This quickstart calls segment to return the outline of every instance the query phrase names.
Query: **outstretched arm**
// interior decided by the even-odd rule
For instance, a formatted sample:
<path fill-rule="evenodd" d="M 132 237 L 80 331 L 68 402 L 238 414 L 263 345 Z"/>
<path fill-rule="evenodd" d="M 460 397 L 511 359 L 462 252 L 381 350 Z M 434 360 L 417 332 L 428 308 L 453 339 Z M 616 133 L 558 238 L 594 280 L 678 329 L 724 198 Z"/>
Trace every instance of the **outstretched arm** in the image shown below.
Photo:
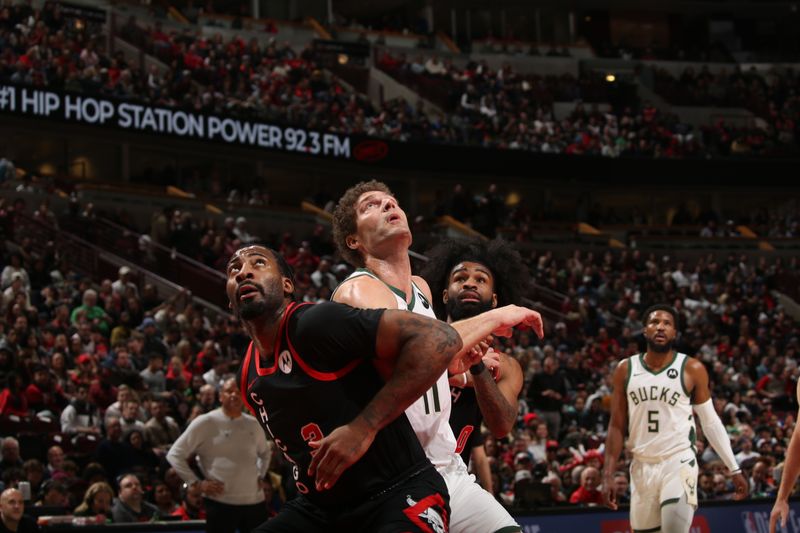
<path fill-rule="evenodd" d="M 461 340 L 455 330 L 445 323 L 405 311 L 387 310 L 381 317 L 377 332 L 376 363 L 385 363 L 392 368 L 391 374 L 382 388 L 353 421 L 336 429 L 329 435 L 320 440 L 308 443 L 316 450 L 309 467 L 309 476 L 316 476 L 317 490 L 327 490 L 335 484 L 342 472 L 362 457 L 373 441 L 377 432 L 399 416 L 428 389 L 432 386 L 445 371 L 449 362 L 462 348 Z"/>
<path fill-rule="evenodd" d="M 787 519 L 789 514 L 788 498 L 800 474 L 800 431 L 796 420 L 795 426 L 785 458 L 784 463 L 779 490 L 776 499 L 770 518 L 770 533 L 775 533 L 777 522 L 780 520 L 782 528 L 786 528 Z M 798 401 L 800 402 L 800 387 L 798 387 L 797 392 Z M 800 419 L 800 412 L 798 412 L 798 419 Z"/>
<path fill-rule="evenodd" d="M 616 494 L 613 482 L 613 476 L 617 468 L 618 460 L 623 448 L 625 424 L 627 423 L 627 402 L 625 390 L 629 361 L 624 360 L 618 364 L 614 373 L 610 421 L 605 446 L 603 476 L 603 492 L 607 507 L 617 510 Z"/>
<path fill-rule="evenodd" d="M 728 434 L 714 407 L 710 392 L 708 374 L 703 364 L 691 357 L 687 362 L 685 367 L 686 377 L 690 387 L 694 410 L 700 422 L 704 432 L 714 450 L 720 457 L 732 475 L 732 480 L 735 488 L 734 499 L 738 501 L 747 497 L 749 490 L 749 484 L 742 474 L 734 455 Z"/>

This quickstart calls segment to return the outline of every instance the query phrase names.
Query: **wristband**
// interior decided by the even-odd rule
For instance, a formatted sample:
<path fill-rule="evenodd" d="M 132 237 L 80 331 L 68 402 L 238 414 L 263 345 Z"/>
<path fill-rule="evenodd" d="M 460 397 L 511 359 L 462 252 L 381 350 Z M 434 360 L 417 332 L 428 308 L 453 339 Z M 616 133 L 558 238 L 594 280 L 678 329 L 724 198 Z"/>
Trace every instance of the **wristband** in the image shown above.
<path fill-rule="evenodd" d="M 486 366 L 483 361 L 480 361 L 480 362 L 476 364 L 471 366 L 469 370 L 472 375 L 477 375 L 481 373 L 485 370 L 486 370 Z"/>

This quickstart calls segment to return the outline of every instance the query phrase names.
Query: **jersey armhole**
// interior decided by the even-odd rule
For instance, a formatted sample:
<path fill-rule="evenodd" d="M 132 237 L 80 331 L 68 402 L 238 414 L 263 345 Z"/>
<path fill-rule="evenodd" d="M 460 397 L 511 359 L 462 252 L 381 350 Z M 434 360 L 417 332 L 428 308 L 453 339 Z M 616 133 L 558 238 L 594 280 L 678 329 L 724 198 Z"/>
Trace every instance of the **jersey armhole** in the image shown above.
<path fill-rule="evenodd" d="M 683 391 L 690 400 L 691 402 L 691 395 L 686 386 L 685 381 L 684 375 L 685 369 L 686 364 L 690 356 L 683 354 L 683 360 L 681 364 L 680 371 L 680 378 L 681 386 Z"/>
<path fill-rule="evenodd" d="M 635 356 L 632 356 L 627 359 L 628 363 L 627 373 L 625 383 L 625 388 L 624 392 L 627 393 L 628 386 L 632 375 L 632 372 L 633 360 Z"/>

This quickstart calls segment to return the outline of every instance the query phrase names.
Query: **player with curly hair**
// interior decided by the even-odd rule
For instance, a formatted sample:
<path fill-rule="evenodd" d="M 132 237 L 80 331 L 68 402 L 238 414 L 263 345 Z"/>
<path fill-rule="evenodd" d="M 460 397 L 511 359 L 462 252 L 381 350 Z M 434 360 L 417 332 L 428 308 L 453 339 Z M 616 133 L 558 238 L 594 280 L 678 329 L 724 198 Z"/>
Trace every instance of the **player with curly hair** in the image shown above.
<path fill-rule="evenodd" d="M 528 282 L 528 270 L 517 251 L 507 241 L 496 239 L 488 243 L 447 241 L 441 243 L 427 253 L 429 260 L 421 274 L 430 286 L 436 314 L 451 322 L 474 316 L 498 306 L 520 303 Z M 523 374 L 519 363 L 510 356 L 488 347 L 483 361 L 470 369 L 470 373 L 450 377 L 452 408 L 449 422 L 457 439 L 457 451 L 467 464 L 472 458 L 472 467 L 486 491 L 492 492 L 491 477 L 480 428 L 483 420 L 496 438 L 503 438 L 512 430 L 518 411 L 518 397 L 523 384 Z"/>

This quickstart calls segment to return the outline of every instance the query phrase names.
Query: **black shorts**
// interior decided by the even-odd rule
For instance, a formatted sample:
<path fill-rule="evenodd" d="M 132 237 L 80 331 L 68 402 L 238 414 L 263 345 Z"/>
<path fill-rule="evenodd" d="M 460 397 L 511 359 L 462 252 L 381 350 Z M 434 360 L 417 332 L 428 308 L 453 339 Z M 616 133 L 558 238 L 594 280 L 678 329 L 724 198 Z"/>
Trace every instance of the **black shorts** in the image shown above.
<path fill-rule="evenodd" d="M 301 495 L 287 503 L 278 515 L 258 527 L 253 533 L 322 533 L 339 532 L 390 533 L 445 533 L 449 528 L 449 497 L 445 483 L 440 474 L 431 466 L 418 473 L 391 490 L 352 509 L 345 509 L 337 513 L 326 512 Z"/>

